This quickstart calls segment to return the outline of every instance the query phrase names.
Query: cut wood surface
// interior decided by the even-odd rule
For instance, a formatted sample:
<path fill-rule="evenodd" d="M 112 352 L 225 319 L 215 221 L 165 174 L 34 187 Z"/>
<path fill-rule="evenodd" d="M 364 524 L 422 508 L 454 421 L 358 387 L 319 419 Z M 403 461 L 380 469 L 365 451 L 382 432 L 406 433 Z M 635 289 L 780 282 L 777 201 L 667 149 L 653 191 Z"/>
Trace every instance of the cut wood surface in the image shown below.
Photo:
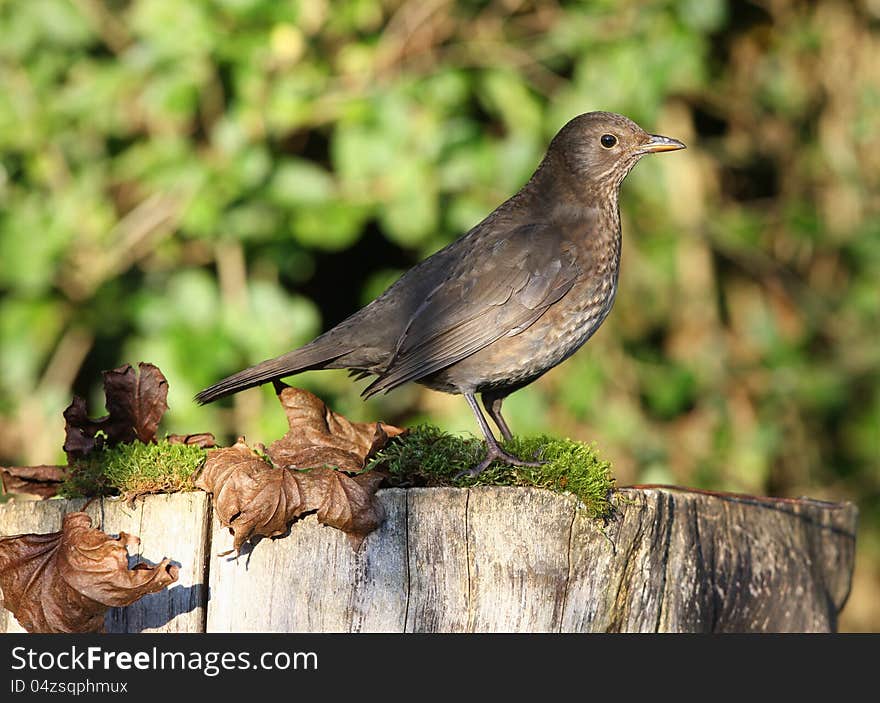
<path fill-rule="evenodd" d="M 138 536 L 141 542 L 130 556 L 130 566 L 139 560 L 155 564 L 166 556 L 179 566 L 178 580 L 168 588 L 145 597 L 125 608 L 113 608 L 106 614 L 105 625 L 107 632 L 204 632 L 206 593 L 205 587 L 206 557 L 209 536 L 210 500 L 206 493 L 193 492 L 179 494 L 157 495 L 137 500 L 133 505 L 118 499 L 96 499 L 87 504 L 85 500 L 13 501 L 0 506 L 0 536 L 31 533 L 48 533 L 60 530 L 64 515 L 84 509 L 92 518 L 92 526 L 114 536 L 121 531 Z M 8 610 L 0 609 L 0 632 L 24 632 Z"/>
<path fill-rule="evenodd" d="M 13 501 L 0 505 L 0 537 L 22 534 L 35 533 L 39 534 L 56 532 L 61 529 L 63 518 L 67 513 L 81 511 L 86 504 L 86 500 L 76 500 L 64 501 L 58 500 L 36 501 L 28 500 L 24 501 Z M 0 608 L 0 633 L 21 633 L 25 632 L 11 613 L 4 608 Z M 87 507 L 86 511 L 92 518 L 94 527 L 98 525 L 100 507 L 97 501 Z"/>
<path fill-rule="evenodd" d="M 162 591 L 147 595 L 126 608 L 114 608 L 108 612 L 105 624 L 108 632 L 204 632 L 207 595 L 205 581 L 210 531 L 210 497 L 202 492 L 150 496 L 131 505 L 125 501 L 105 499 L 101 502 L 102 510 L 101 529 L 109 534 L 117 534 L 122 531 L 138 536 L 140 540 L 135 557 L 137 561 L 147 561 L 153 565 L 167 556 L 179 569 L 177 581 Z"/>
<path fill-rule="evenodd" d="M 216 556 L 232 548 L 232 539 L 227 530 L 214 521 L 209 588 L 211 594 L 207 626 L 209 632 L 297 632 L 402 631 L 407 607 L 406 500 L 404 490 L 392 489 L 379 493 L 387 517 L 380 528 L 369 535 L 359 550 L 354 552 L 345 534 L 333 528 L 320 525 L 313 515 L 295 524 L 288 536 L 271 540 L 265 538 L 239 555 Z"/>
<path fill-rule="evenodd" d="M 141 536 L 142 557 L 154 563 L 166 555 L 181 565 L 180 580 L 170 588 L 107 615 L 108 631 L 448 632 L 737 631 L 833 631 L 849 590 L 853 567 L 857 510 L 852 504 L 750 497 L 645 485 L 616 491 L 614 518 L 604 522 L 592 519 L 570 498 L 538 489 L 504 487 L 388 489 L 378 492 L 387 515 L 385 523 L 354 553 L 345 534 L 319 524 L 313 515 L 293 524 L 287 536 L 259 541 L 239 554 L 220 554 L 231 548 L 232 536 L 210 516 L 210 502 L 203 493 L 148 497 L 132 507 L 118 501 L 95 501 L 88 509 L 97 526 L 112 534 L 122 530 Z M 83 501 L 41 501 L 0 505 L 0 535 L 56 531 L 64 514 L 81 508 Z M 20 631 L 12 617 L 1 611 L 0 631 Z"/>

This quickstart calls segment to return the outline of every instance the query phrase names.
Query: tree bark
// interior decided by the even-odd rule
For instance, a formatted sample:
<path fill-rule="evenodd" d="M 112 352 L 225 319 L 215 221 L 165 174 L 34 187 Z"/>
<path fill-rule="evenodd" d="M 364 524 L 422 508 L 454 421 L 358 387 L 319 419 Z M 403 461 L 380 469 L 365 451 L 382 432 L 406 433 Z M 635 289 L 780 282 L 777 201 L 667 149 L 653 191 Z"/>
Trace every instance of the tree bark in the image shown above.
<path fill-rule="evenodd" d="M 108 613 L 108 629 L 118 631 L 524 632 L 718 632 L 833 631 L 849 591 L 853 567 L 857 510 L 853 505 L 711 493 L 669 487 L 647 486 L 621 489 L 614 495 L 615 515 L 604 523 L 587 517 L 572 498 L 537 489 L 503 487 L 388 489 L 378 493 L 388 517 L 355 554 L 344 534 L 319 524 L 312 515 L 294 524 L 286 537 L 262 540 L 239 555 L 218 556 L 231 547 L 231 536 L 210 516 L 210 503 L 202 493 L 149 497 L 126 515 L 117 501 L 98 501 L 90 507 L 97 525 L 111 534 L 120 529 L 140 535 L 142 556 L 155 562 L 167 555 L 181 564 L 181 582 L 124 610 Z M 0 534 L 57 531 L 62 514 L 81 508 L 82 502 L 50 501 L 0 505 Z M 0 613 L 0 631 L 16 631 L 17 623 Z"/>
<path fill-rule="evenodd" d="M 130 555 L 130 561 L 144 561 L 155 564 L 167 555 L 179 568 L 177 581 L 162 591 L 148 595 L 125 608 L 111 608 L 105 617 L 106 632 L 204 632 L 207 593 L 206 584 L 211 514 L 209 496 L 200 491 L 186 493 L 153 495 L 137 501 L 134 505 L 119 499 L 23 501 L 15 501 L 0 505 L 0 536 L 30 533 L 47 533 L 60 531 L 64 515 L 83 510 L 92 518 L 92 526 L 114 536 L 123 531 L 141 538 L 136 552 Z M 0 607 L 0 632 L 25 632 L 10 612 Z"/>

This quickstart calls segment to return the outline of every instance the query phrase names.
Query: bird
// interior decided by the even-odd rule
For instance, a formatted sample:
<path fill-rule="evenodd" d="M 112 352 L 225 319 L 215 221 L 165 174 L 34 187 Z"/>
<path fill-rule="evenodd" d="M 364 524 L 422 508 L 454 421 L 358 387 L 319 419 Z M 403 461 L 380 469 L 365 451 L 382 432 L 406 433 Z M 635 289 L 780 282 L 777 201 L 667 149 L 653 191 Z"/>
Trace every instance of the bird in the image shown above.
<path fill-rule="evenodd" d="M 233 374 L 197 394 L 196 401 L 201 405 L 255 386 L 313 369 L 348 369 L 357 380 L 372 378 L 361 394 L 366 398 L 413 381 L 440 392 L 463 395 L 487 443 L 486 458 L 464 473 L 476 477 L 495 461 L 515 466 L 537 466 L 542 462 L 516 457 L 501 447 L 475 397 L 480 394 L 484 409 L 506 441 L 513 435 L 501 412 L 504 399 L 572 356 L 596 331 L 611 311 L 617 291 L 621 251 L 620 187 L 625 177 L 644 155 L 687 148 L 680 140 L 647 132 L 622 114 L 597 111 L 578 115 L 565 124 L 552 139 L 542 160 L 524 186 L 458 239 L 411 268 L 377 298 L 306 345 Z"/>

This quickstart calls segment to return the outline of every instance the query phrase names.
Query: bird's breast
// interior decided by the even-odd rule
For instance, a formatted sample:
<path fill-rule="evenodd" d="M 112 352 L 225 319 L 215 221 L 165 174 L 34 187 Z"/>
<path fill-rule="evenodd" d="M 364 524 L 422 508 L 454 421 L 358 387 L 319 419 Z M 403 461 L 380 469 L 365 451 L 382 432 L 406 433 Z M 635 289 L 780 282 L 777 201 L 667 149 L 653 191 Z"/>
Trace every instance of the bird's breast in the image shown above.
<path fill-rule="evenodd" d="M 523 331 L 503 336 L 483 349 L 429 377 L 419 381 L 434 389 L 449 392 L 481 392 L 490 390 L 519 388 L 531 382 L 572 355 L 592 336 L 610 312 L 616 294 L 617 279 L 615 273 L 575 287 L 562 299 L 551 307 L 534 323 Z"/>
<path fill-rule="evenodd" d="M 551 307 L 539 321 L 533 335 L 543 340 L 543 348 L 547 351 L 539 351 L 536 356 L 549 364 L 548 368 L 560 363 L 580 348 L 595 332 L 611 311 L 617 290 L 617 276 L 604 277 L 593 285 L 588 287 L 575 287 L 562 305 Z"/>

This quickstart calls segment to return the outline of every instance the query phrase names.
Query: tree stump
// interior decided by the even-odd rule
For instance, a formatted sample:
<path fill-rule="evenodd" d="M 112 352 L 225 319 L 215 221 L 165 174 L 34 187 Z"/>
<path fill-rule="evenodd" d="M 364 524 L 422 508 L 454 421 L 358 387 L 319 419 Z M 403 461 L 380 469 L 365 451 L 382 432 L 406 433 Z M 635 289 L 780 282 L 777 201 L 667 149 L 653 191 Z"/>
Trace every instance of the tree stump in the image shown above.
<path fill-rule="evenodd" d="M 29 533 L 47 533 L 60 531 L 64 515 L 83 510 L 92 518 L 92 526 L 114 536 L 123 531 L 141 538 L 136 553 L 130 555 L 129 564 L 143 560 L 155 565 L 166 555 L 179 567 L 177 582 L 162 591 L 148 595 L 125 608 L 113 608 L 106 614 L 105 627 L 108 632 L 204 632 L 207 565 L 211 521 L 210 496 L 200 491 L 187 493 L 151 495 L 132 505 L 120 499 L 16 501 L 0 505 L 0 536 Z M 0 607 L 0 632 L 24 632 L 10 612 Z"/>
<path fill-rule="evenodd" d="M 603 523 L 578 510 L 575 499 L 538 489 L 504 487 L 387 489 L 378 494 L 387 512 L 384 524 L 354 553 L 344 533 L 320 525 L 312 515 L 294 524 L 286 537 L 262 540 L 239 555 L 218 555 L 231 547 L 231 535 L 210 516 L 210 503 L 201 493 L 147 497 L 126 520 L 113 513 L 119 502 L 99 500 L 95 523 L 110 533 L 122 529 L 140 535 L 143 556 L 155 562 L 167 555 L 180 563 L 186 581 L 107 616 L 108 629 L 133 631 L 508 632 L 662 632 L 833 631 L 849 591 L 854 559 L 857 511 L 853 504 L 751 497 L 655 486 L 624 488 L 615 493 L 615 517 Z M 82 502 L 51 501 L 0 506 L 0 534 L 57 530 L 63 513 L 78 509 Z M 6 618 L 6 630 L 18 629 L 13 617 Z"/>

